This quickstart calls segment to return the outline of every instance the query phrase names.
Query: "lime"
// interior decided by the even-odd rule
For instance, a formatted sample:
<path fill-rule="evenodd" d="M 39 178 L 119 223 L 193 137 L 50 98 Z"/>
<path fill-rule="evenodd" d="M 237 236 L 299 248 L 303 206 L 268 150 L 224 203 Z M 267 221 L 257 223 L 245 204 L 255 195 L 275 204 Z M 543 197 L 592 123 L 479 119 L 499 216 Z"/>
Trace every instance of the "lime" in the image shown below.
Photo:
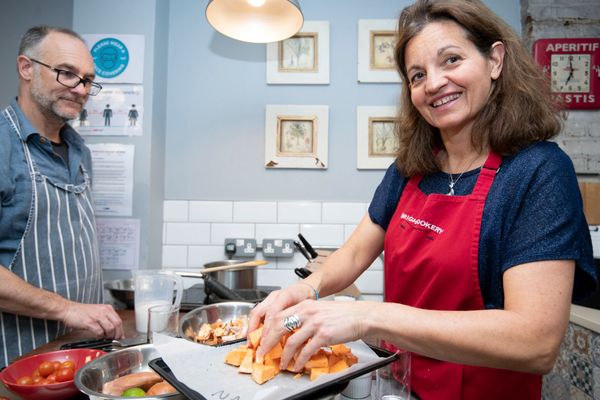
<path fill-rule="evenodd" d="M 143 389 L 136 387 L 132 388 L 130 388 L 126 390 L 122 393 L 122 397 L 145 397 L 146 395 L 145 391 Z"/>

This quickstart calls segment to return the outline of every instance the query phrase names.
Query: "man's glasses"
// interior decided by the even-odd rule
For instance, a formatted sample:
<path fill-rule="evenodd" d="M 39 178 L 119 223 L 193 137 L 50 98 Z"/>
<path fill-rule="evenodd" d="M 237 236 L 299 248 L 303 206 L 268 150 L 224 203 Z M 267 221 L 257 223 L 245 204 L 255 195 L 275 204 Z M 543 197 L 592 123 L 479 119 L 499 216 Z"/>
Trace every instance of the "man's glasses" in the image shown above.
<path fill-rule="evenodd" d="M 83 84 L 84 87 L 89 89 L 89 96 L 95 96 L 101 91 L 102 87 L 100 84 L 96 83 L 89 79 L 84 79 L 80 77 L 72 72 L 66 70 L 58 69 L 35 59 L 31 58 L 29 59 L 36 63 L 46 67 L 53 71 L 57 73 L 56 80 L 64 86 L 71 88 L 76 88 L 79 84 Z"/>

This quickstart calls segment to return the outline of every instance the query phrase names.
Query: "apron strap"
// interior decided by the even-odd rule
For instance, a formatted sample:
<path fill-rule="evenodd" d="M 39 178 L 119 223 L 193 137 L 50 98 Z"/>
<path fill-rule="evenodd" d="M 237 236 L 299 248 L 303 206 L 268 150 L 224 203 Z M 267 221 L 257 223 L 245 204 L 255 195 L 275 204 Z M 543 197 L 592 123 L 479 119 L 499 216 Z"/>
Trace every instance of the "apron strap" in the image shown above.
<path fill-rule="evenodd" d="M 486 197 L 488 192 L 499 169 L 502 162 L 502 157 L 493 151 L 491 150 L 485 162 L 480 171 L 480 173 L 472 193 L 472 195 L 479 199 Z"/>

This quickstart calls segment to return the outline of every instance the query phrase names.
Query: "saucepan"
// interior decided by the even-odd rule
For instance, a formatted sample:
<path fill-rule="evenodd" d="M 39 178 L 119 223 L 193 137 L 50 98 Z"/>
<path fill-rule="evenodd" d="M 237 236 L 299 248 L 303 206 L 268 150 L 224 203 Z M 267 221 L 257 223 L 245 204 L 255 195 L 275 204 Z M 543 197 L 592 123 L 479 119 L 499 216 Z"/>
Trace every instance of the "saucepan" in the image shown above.
<path fill-rule="evenodd" d="M 185 277 L 202 278 L 204 282 L 205 291 L 207 295 L 214 293 L 220 298 L 229 300 L 244 301 L 243 297 L 235 292 L 240 289 L 244 290 L 256 288 L 256 267 L 269 263 L 263 260 L 253 260 L 244 262 L 240 260 L 223 260 L 204 264 L 205 268 L 195 272 L 177 272 L 180 276 Z"/>

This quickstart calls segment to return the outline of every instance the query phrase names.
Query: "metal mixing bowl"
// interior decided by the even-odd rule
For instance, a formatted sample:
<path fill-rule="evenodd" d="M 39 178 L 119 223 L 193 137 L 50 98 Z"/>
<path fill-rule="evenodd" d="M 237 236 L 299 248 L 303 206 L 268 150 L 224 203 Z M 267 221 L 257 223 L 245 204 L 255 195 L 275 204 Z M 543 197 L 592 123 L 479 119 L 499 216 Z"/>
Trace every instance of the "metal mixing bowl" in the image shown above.
<path fill-rule="evenodd" d="M 254 303 L 242 302 L 223 302 L 200 307 L 194 309 L 186 314 L 180 319 L 179 334 L 181 337 L 193 342 L 195 342 L 193 337 L 185 335 L 185 331 L 198 332 L 203 323 L 212 323 L 220 319 L 224 322 L 238 318 L 244 315 L 248 315 L 254 306 Z"/>
<path fill-rule="evenodd" d="M 112 296 L 117 300 L 122 302 L 126 305 L 127 309 L 134 309 L 134 283 L 132 278 L 128 279 L 122 279 L 110 281 L 104 283 L 104 288 L 109 291 Z"/>
<path fill-rule="evenodd" d="M 126 399 L 128 398 L 104 394 L 102 392 L 103 384 L 107 382 L 130 373 L 152 371 L 148 365 L 149 361 L 161 357 L 153 345 L 149 344 L 124 349 L 104 355 L 86 364 L 77 371 L 75 378 L 75 384 L 80 391 L 89 396 L 91 400 L 120 399 Z M 167 395 L 151 396 L 141 397 L 146 400 L 153 399 L 185 400 L 184 396 L 180 394 L 171 394 Z"/>

